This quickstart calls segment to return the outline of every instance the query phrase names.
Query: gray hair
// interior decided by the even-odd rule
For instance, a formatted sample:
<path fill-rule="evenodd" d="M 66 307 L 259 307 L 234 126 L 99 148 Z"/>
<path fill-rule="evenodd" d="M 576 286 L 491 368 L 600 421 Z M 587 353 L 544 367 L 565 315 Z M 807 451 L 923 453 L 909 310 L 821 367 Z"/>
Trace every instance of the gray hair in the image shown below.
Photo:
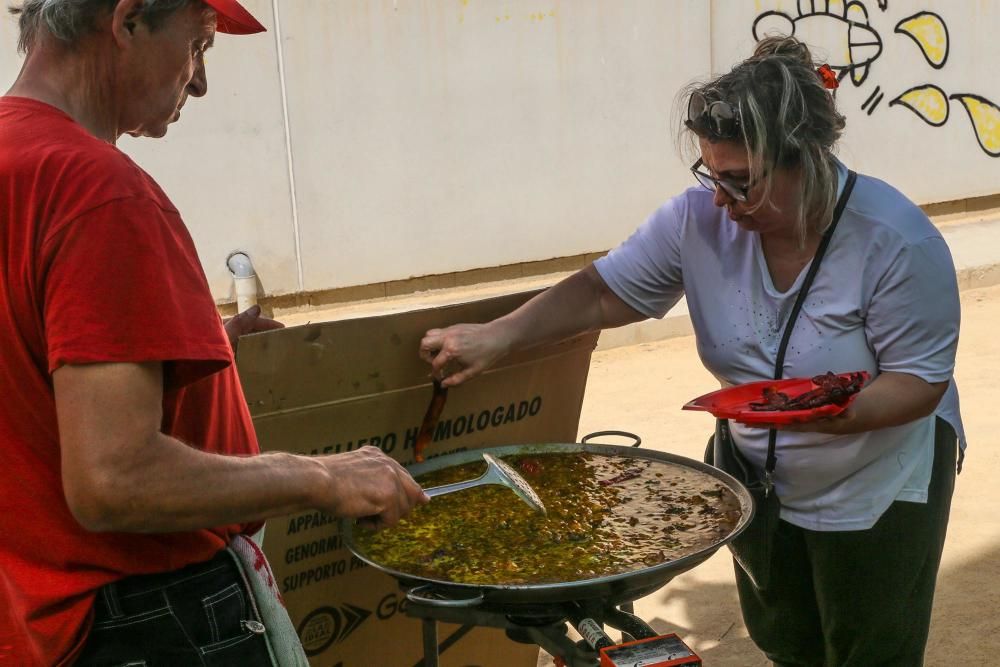
<path fill-rule="evenodd" d="M 120 0 L 23 0 L 20 7 L 10 7 L 9 12 L 19 18 L 19 30 L 18 51 L 25 54 L 32 46 L 36 39 L 40 29 L 44 28 L 54 37 L 68 45 L 72 45 L 95 29 L 95 21 L 104 12 L 110 13 Z M 156 30 L 168 16 L 192 2 L 201 0 L 144 0 L 140 17 L 151 30 Z"/>
<path fill-rule="evenodd" d="M 681 92 L 685 106 L 692 93 L 701 93 L 709 101 L 724 100 L 737 109 L 742 127 L 742 139 L 750 159 L 750 181 L 762 183 L 763 191 L 760 201 L 750 210 L 756 211 L 769 200 L 773 183 L 766 176 L 777 168 L 798 168 L 801 174 L 801 195 L 795 217 L 799 242 L 804 243 L 810 228 L 822 233 L 832 221 L 837 189 L 837 176 L 833 150 L 845 126 L 845 118 L 837 111 L 833 97 L 823 85 L 808 47 L 793 37 L 768 37 L 759 42 L 753 56 L 738 64 L 729 72 L 707 83 L 693 84 Z M 697 135 L 696 131 L 682 124 L 681 133 L 693 140 Z"/>

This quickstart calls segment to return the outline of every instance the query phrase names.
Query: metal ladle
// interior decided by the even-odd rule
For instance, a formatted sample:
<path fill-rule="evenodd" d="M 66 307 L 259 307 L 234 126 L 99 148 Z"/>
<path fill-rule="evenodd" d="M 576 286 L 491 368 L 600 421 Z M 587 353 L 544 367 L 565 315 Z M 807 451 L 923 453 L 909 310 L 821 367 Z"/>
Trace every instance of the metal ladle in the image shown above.
<path fill-rule="evenodd" d="M 425 489 L 425 493 L 430 497 L 442 495 L 483 485 L 496 484 L 508 487 L 520 498 L 534 510 L 542 514 L 547 514 L 543 503 L 537 494 L 527 481 L 513 468 L 503 461 L 494 457 L 488 453 L 482 453 L 483 458 L 488 464 L 486 472 L 476 479 L 453 483 Z"/>

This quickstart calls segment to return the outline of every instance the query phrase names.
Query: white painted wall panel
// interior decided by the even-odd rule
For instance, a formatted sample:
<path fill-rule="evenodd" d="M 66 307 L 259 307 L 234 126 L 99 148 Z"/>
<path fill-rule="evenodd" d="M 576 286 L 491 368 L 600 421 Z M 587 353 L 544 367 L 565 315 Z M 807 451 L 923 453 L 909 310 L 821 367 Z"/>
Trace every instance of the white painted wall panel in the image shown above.
<path fill-rule="evenodd" d="M 337 2 L 305 0 L 280 4 L 306 287 L 316 289 L 557 257 L 610 247 L 644 219 L 660 201 L 691 178 L 672 151 L 671 105 L 678 85 L 707 66 L 708 51 L 697 47 L 707 32 L 707 5 L 701 1 L 565 2 L 526 0 L 503 2 Z"/>
<path fill-rule="evenodd" d="M 0 83 L 4 92 L 15 80 L 21 65 L 21 59 L 16 53 L 16 46 L 18 35 L 16 19 L 8 15 L 3 15 L 0 19 L 0 45 L 4 45 L 0 52 Z"/>
<path fill-rule="evenodd" d="M 165 140 L 123 140 L 121 145 L 161 183 L 180 208 L 194 235 L 216 299 L 229 300 L 232 288 L 223 260 L 234 248 L 250 251 L 267 294 L 319 290 L 600 251 L 625 238 L 659 203 L 692 182 L 674 144 L 673 104 L 678 89 L 689 80 L 726 69 L 753 50 L 752 24 L 762 12 L 782 12 L 775 24 L 794 27 L 827 51 L 831 63 L 851 58 L 841 0 L 246 0 L 271 32 L 243 39 L 221 35 L 209 58 L 210 95 L 190 102 Z M 883 48 L 859 87 L 845 80 L 837 96 L 849 122 L 841 154 L 850 165 L 888 180 L 921 204 L 998 193 L 1000 134 L 1000 79 L 993 70 L 1000 59 L 1000 3 L 983 0 L 855 0 L 869 13 L 851 17 L 877 34 Z M 981 97 L 979 134 L 960 100 L 947 100 L 948 119 L 937 128 L 894 99 L 912 87 L 935 85 L 947 96 L 968 92 Z M 923 11 L 938 17 L 920 25 L 926 50 L 933 51 L 943 24 L 948 36 L 948 59 L 933 68 L 915 39 L 893 31 L 901 20 Z M 0 85 L 12 82 L 19 67 L 14 20 L 0 19 Z M 278 42 L 282 47 L 291 152 L 287 151 Z M 288 165 L 296 175 L 294 197 Z"/>

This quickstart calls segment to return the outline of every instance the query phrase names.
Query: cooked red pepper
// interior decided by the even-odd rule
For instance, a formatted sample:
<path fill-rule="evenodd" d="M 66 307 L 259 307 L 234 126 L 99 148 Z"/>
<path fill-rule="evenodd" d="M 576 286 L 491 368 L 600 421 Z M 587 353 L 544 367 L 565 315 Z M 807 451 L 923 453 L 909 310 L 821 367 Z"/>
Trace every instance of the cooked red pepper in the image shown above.
<path fill-rule="evenodd" d="M 763 401 L 749 403 L 750 409 L 754 411 L 776 411 L 807 410 L 830 404 L 842 404 L 852 395 L 860 391 L 864 382 L 864 374 L 859 372 L 847 374 L 843 377 L 828 371 L 826 374 L 814 376 L 811 381 L 818 387 L 799 395 L 792 397 L 771 387 L 765 387 L 762 392 Z"/>
<path fill-rule="evenodd" d="M 433 440 L 434 432 L 444 407 L 447 396 L 447 388 L 443 387 L 436 378 L 433 382 L 433 395 L 424 417 L 414 445 L 415 461 L 424 462 L 424 450 Z"/>

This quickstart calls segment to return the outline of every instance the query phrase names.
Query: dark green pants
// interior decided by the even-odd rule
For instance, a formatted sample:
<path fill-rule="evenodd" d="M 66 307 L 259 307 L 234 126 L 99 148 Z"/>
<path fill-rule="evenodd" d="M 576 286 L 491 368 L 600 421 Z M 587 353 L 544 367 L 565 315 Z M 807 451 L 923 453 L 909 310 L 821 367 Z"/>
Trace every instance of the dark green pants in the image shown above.
<path fill-rule="evenodd" d="M 869 531 L 822 532 L 806 530 L 781 521 L 775 539 L 772 583 L 767 591 L 756 590 L 740 566 L 734 565 L 744 621 L 755 644 L 779 667 L 874 667 L 878 666 L 919 667 L 923 662 L 934 592 L 955 482 L 956 436 L 949 424 L 938 418 L 932 479 L 927 504 L 896 501 Z"/>

